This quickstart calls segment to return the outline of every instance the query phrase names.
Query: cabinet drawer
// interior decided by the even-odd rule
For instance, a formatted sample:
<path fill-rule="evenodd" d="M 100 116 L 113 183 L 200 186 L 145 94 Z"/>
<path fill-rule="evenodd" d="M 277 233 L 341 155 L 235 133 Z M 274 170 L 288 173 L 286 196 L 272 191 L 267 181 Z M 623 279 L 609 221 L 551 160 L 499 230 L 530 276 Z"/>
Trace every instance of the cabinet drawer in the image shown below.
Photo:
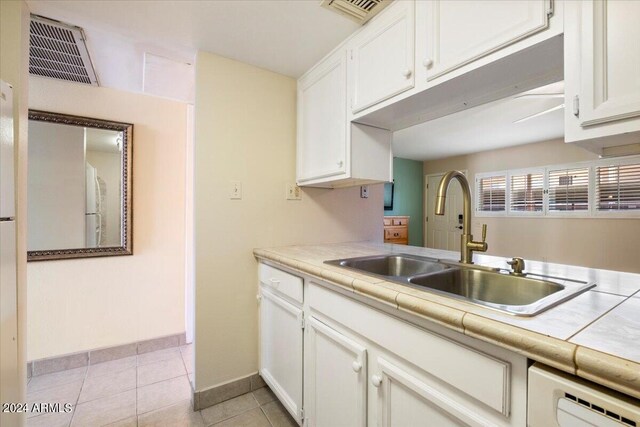
<path fill-rule="evenodd" d="M 393 219 L 389 218 L 384 218 L 383 221 L 384 226 L 391 226 L 393 223 Z"/>
<path fill-rule="evenodd" d="M 401 228 L 389 228 L 385 229 L 385 239 L 391 240 L 394 239 L 407 239 L 407 228 L 403 227 L 399 227 Z"/>
<path fill-rule="evenodd" d="M 283 296 L 287 297 L 292 300 L 301 304 L 303 301 L 303 279 L 286 272 L 260 262 L 259 267 L 259 277 L 260 283 L 272 291 Z"/>
<path fill-rule="evenodd" d="M 393 218 L 392 220 L 392 224 L 390 225 L 397 226 L 407 226 L 408 224 L 408 218 Z"/>

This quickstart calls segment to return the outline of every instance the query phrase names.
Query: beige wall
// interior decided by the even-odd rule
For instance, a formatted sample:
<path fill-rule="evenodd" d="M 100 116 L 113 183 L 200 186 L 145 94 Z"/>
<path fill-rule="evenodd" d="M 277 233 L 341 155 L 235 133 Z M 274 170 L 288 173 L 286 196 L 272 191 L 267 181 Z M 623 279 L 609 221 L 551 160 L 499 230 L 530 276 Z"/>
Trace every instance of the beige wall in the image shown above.
<path fill-rule="evenodd" d="M 640 219 L 606 219 L 594 218 L 578 219 L 548 218 L 503 218 L 473 217 L 474 234 L 479 234 L 481 223 L 488 224 L 487 240 L 489 244 L 489 254 L 508 257 L 519 256 L 531 259 L 606 269 L 636 272 L 640 272 L 637 243 L 640 238 Z M 586 161 L 597 159 L 596 155 L 573 145 L 565 144 L 561 139 L 449 158 L 424 162 L 424 174 L 433 174 L 455 169 L 467 169 L 473 190 L 475 173 Z"/>
<path fill-rule="evenodd" d="M 202 390 L 258 371 L 257 264 L 252 254 L 252 248 L 295 244 L 382 239 L 382 189 L 380 185 L 370 187 L 370 199 L 360 199 L 359 188 L 335 190 L 303 189 L 303 201 L 285 201 L 285 183 L 295 181 L 296 85 L 294 79 L 200 51 L 197 62 L 196 93 L 195 170 L 196 302 L 196 390 Z M 243 185 L 243 200 L 229 200 L 229 181 L 241 181 Z"/>
<path fill-rule="evenodd" d="M 27 282 L 26 246 L 27 208 L 27 145 L 28 123 L 27 119 L 28 105 L 28 73 L 29 9 L 24 1 L 9 0 L 11 1 L 0 1 L 0 78 L 13 86 L 14 115 L 17 119 L 14 123 L 14 133 L 17 145 L 15 151 L 17 253 L 17 312 L 10 315 L 16 315 L 18 323 L 18 359 L 19 363 L 15 378 L 2 365 L 2 382 L 3 398 L 15 402 L 24 402 L 26 395 L 26 368 Z M 0 424 L 10 426 L 22 425 L 25 419 L 24 414 L 16 414 L 0 413 Z M 11 395 L 4 394 L 7 389 Z M 7 313 L 2 313 L 3 320 Z"/>
<path fill-rule="evenodd" d="M 37 262 L 28 264 L 28 293 L 29 305 L 28 328 L 28 356 L 30 360 L 184 332 L 185 168 L 186 130 L 186 104 L 138 94 L 32 77 L 30 81 L 29 107 L 37 109 L 133 123 L 133 242 L 134 256 L 129 256 Z"/>

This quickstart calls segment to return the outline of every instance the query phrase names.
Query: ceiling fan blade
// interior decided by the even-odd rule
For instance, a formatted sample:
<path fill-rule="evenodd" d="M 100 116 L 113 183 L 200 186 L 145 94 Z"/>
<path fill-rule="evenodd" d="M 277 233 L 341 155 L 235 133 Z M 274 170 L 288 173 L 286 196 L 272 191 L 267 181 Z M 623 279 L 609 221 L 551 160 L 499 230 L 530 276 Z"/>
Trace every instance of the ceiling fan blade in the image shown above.
<path fill-rule="evenodd" d="M 551 112 L 562 109 L 566 106 L 564 104 L 560 104 L 560 105 L 550 108 L 534 114 L 525 117 L 517 120 L 512 123 L 520 123 L 533 118 L 538 117 Z"/>
<path fill-rule="evenodd" d="M 519 95 L 514 97 L 514 99 L 523 98 L 564 98 L 564 93 L 540 93 L 538 94 L 535 93 L 531 94 L 525 94 Z"/>

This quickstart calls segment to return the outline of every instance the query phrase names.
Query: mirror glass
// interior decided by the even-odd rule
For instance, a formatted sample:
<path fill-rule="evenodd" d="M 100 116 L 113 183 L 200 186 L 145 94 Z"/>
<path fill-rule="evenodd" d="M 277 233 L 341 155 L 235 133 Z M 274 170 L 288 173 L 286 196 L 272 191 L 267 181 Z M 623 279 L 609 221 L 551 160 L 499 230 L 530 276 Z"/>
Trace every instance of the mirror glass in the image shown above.
<path fill-rule="evenodd" d="M 130 190 L 130 142 L 131 125 L 106 121 L 31 111 L 29 121 L 28 170 L 28 242 L 29 260 L 130 254 L 129 208 L 128 197 Z"/>

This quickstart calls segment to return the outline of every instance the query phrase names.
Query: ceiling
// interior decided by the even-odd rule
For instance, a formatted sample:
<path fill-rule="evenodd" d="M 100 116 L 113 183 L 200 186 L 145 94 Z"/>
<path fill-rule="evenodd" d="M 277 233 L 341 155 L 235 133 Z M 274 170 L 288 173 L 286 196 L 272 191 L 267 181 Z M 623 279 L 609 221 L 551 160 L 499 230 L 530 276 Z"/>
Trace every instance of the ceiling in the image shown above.
<path fill-rule="evenodd" d="M 91 1 L 27 0 L 28 5 L 32 13 L 82 27 L 86 31 L 88 45 L 101 85 L 132 91 L 142 91 L 145 52 L 184 63 L 193 63 L 197 50 L 203 50 L 297 78 L 358 28 L 357 24 L 320 6 L 317 0 L 235 0 L 195 1 Z"/>
<path fill-rule="evenodd" d="M 112 153 L 121 153 L 118 144 L 121 140 L 121 132 L 87 127 L 86 129 L 86 147 L 87 151 L 92 151 Z"/>
<path fill-rule="evenodd" d="M 515 121 L 560 105 L 564 103 L 564 98 L 539 96 L 539 94 L 564 93 L 564 82 L 559 82 L 520 94 L 433 120 L 395 132 L 393 139 L 393 152 L 395 157 L 419 160 L 430 160 L 538 142 L 564 137 L 564 109 L 560 109 L 517 123 Z"/>

